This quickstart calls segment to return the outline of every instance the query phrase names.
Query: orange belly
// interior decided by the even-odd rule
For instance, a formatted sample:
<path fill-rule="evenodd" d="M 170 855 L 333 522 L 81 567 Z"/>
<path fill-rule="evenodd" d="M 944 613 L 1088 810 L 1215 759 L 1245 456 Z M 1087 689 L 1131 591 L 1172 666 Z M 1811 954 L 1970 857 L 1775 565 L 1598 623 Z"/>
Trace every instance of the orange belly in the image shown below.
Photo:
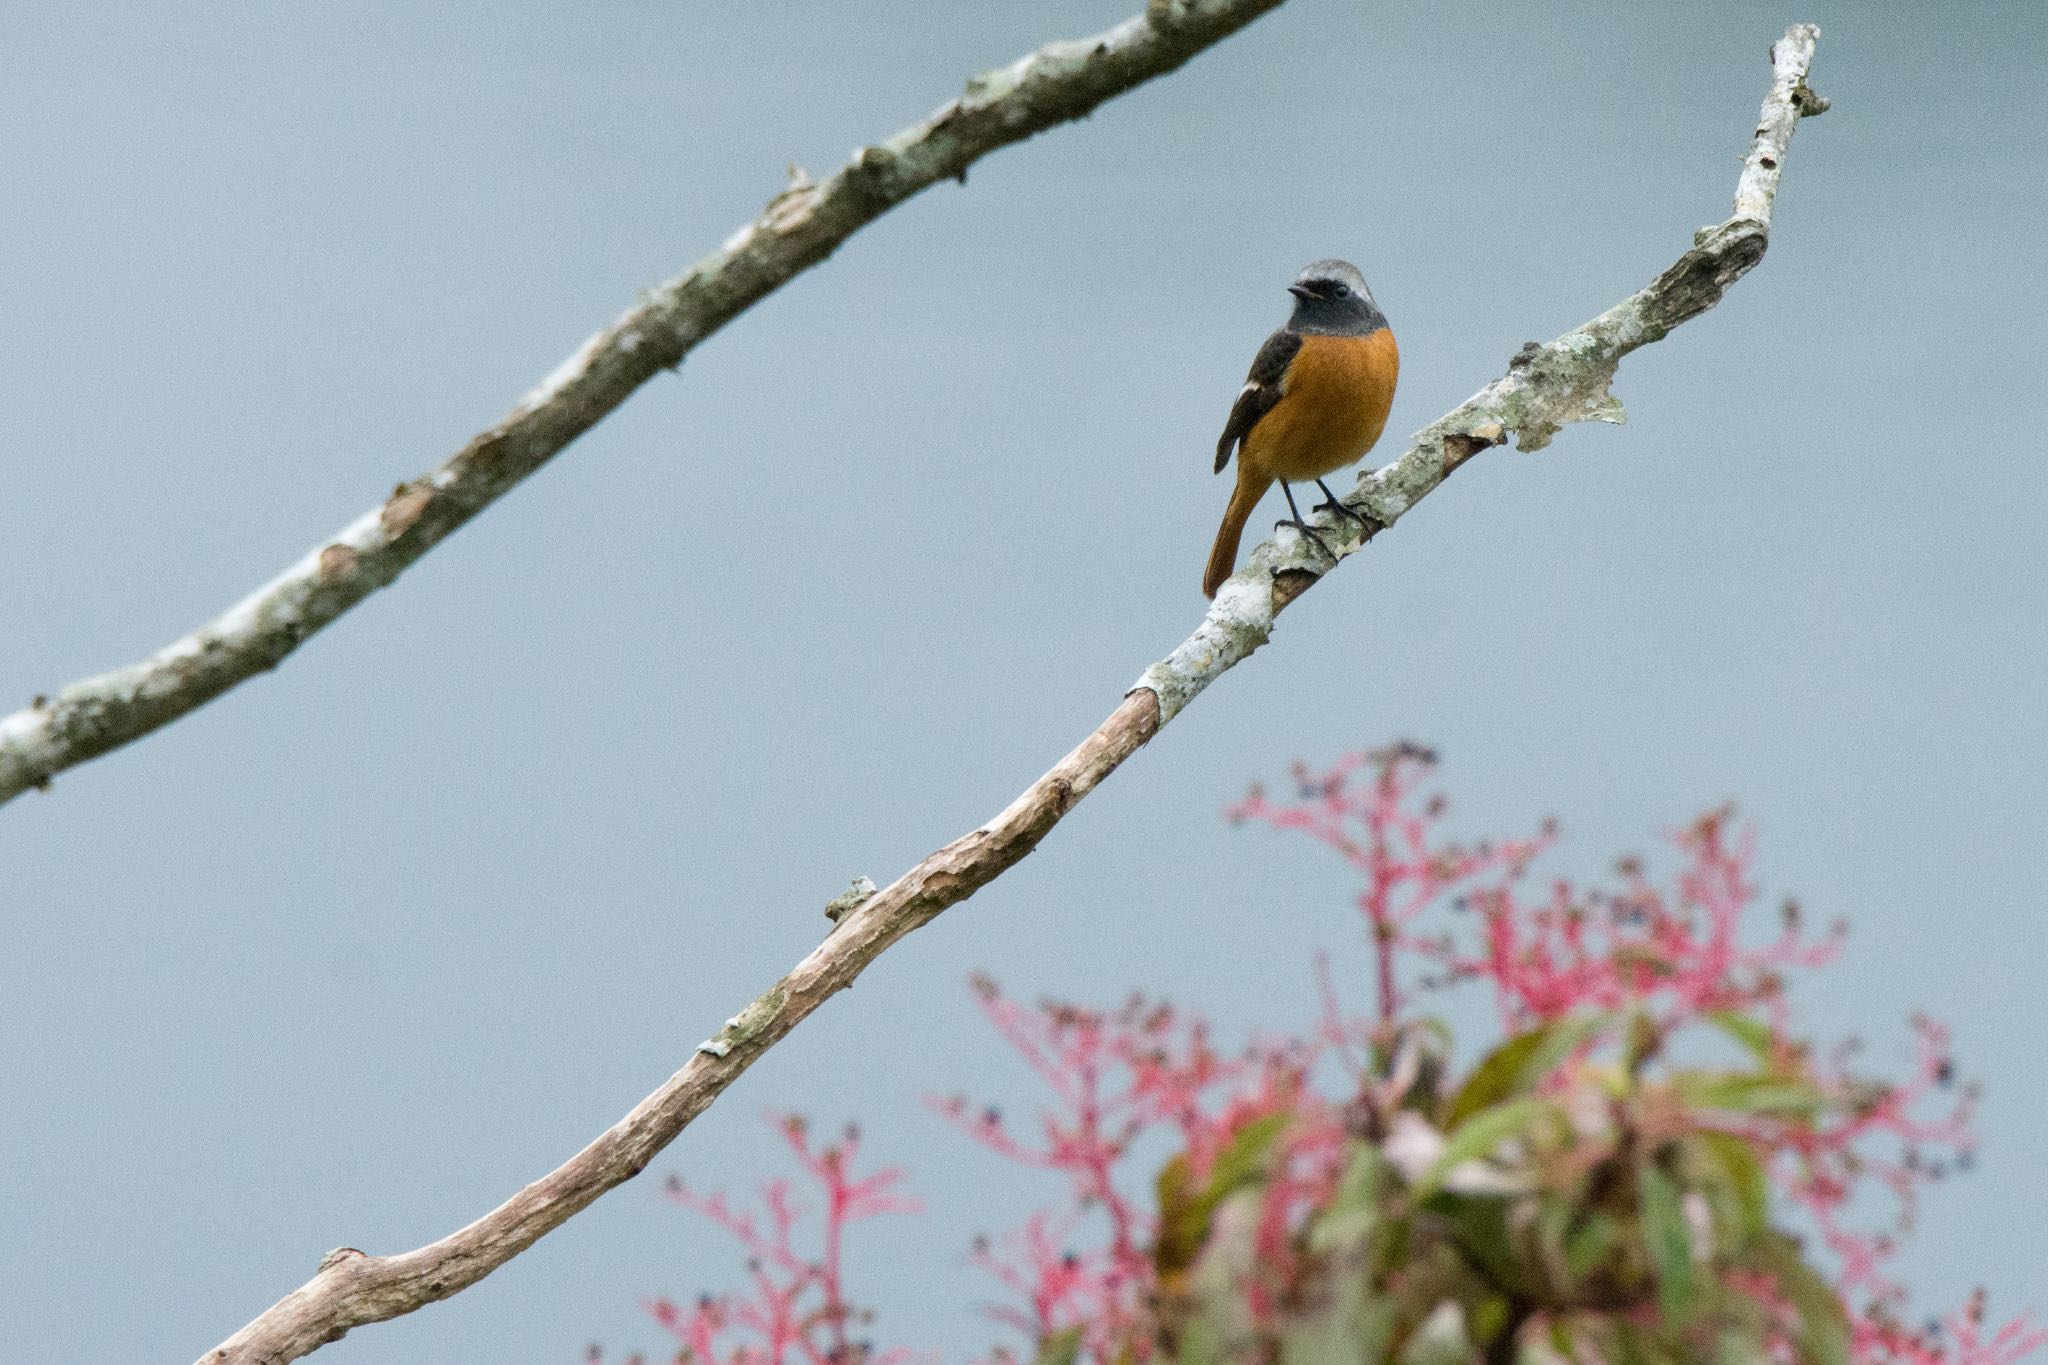
<path fill-rule="evenodd" d="M 1363 337 L 1307 335 L 1287 372 L 1283 399 L 1261 418 L 1245 438 L 1239 455 L 1246 471 L 1289 482 L 1313 480 L 1359 460 L 1379 439 L 1388 415 L 1398 376 L 1399 354 L 1391 330 L 1383 328 Z"/>

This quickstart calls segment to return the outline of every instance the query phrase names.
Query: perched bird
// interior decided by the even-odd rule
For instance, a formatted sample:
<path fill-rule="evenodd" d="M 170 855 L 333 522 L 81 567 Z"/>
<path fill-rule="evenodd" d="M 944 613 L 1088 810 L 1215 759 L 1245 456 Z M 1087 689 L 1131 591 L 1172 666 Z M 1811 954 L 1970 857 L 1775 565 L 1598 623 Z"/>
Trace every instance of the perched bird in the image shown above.
<path fill-rule="evenodd" d="M 1332 509 L 1362 522 L 1366 520 L 1341 503 L 1321 478 L 1362 458 L 1378 440 L 1388 415 L 1398 375 L 1399 357 L 1393 334 L 1358 269 L 1346 261 L 1327 259 L 1308 264 L 1288 290 L 1297 300 L 1288 323 L 1269 337 L 1257 354 L 1216 447 L 1215 472 L 1221 473 L 1235 448 L 1238 453 L 1238 481 L 1213 545 L 1203 582 L 1204 595 L 1212 597 L 1233 569 L 1243 528 L 1269 485 L 1280 482 L 1292 516 L 1286 521 L 1328 551 L 1328 547 L 1300 515 L 1288 483 L 1313 479 L 1329 501 L 1311 510 Z"/>

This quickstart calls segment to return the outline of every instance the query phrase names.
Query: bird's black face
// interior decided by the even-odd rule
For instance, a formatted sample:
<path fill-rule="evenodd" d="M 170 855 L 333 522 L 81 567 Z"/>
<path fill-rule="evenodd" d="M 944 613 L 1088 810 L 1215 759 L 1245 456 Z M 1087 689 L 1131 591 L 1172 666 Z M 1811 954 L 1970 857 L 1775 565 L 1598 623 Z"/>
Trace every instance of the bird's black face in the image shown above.
<path fill-rule="evenodd" d="M 1363 335 L 1387 325 L 1358 269 L 1345 261 L 1315 261 L 1287 289 L 1297 299 L 1289 327 L 1297 331 L 1342 335 Z"/>

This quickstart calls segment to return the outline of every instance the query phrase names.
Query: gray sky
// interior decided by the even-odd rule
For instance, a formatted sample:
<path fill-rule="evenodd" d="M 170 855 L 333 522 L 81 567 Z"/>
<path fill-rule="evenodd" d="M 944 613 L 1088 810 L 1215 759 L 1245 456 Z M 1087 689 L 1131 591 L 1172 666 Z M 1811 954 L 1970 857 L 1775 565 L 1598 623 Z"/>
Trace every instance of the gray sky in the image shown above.
<path fill-rule="evenodd" d="M 1591 874 L 1702 808 L 1736 797 L 1760 826 L 1766 885 L 1855 926 L 1845 962 L 1799 989 L 1802 1018 L 1901 1062 L 1911 1008 L 1944 1015 L 1988 1091 L 1979 1170 L 1935 1194 L 1906 1265 L 1933 1309 L 1988 1283 L 1995 1309 L 2048 1302 L 2048 1253 L 2025 1210 L 2048 1206 L 2048 1141 L 2038 1087 L 2044 957 L 2044 514 L 2039 423 L 2048 18 L 2035 3 L 1379 6 L 1300 0 L 1185 69 L 897 210 L 725 333 L 273 676 L 0 812 L 9 909 L 0 924 L 0 1358 L 187 1361 L 303 1280 L 328 1248 L 408 1249 L 476 1216 L 608 1125 L 819 937 L 821 905 L 858 872 L 883 880 L 992 813 L 1101 719 L 1130 680 L 1199 619 L 1199 569 L 1228 488 L 1208 473 L 1215 431 L 1298 266 L 1333 253 L 1360 262 L 1400 336 L 1406 364 L 1385 450 L 1493 376 L 1522 340 L 1554 336 L 1644 283 L 1726 208 L 1775 35 L 1796 18 L 1824 24 L 1814 83 L 1836 106 L 1795 141 L 1768 260 L 1706 318 L 1624 363 L 1625 428 L 1572 428 L 1544 453 L 1489 452 L 1323 589 L 1009 877 L 904 945 L 743 1080 L 653 1168 L 743 1188 L 768 1173 L 764 1107 L 859 1121 L 933 1209 L 860 1236 L 858 1288 L 882 1307 L 881 1337 L 964 1358 L 993 1340 L 966 1241 L 1047 1195 L 918 1108 L 925 1090 L 986 1092 L 1021 1112 L 1032 1092 L 972 1009 L 964 977 L 986 967 L 1017 992 L 1113 1001 L 1136 985 L 1210 1012 L 1226 1036 L 1305 1017 L 1313 951 L 1359 969 L 1346 869 L 1305 842 L 1224 827 L 1217 811 L 1251 779 L 1404 734 L 1441 746 L 1460 829 L 1509 833 L 1561 817 L 1560 870 Z M 490 4 L 7 6 L 0 14 L 0 490 L 0 696 L 8 704 L 142 654 L 210 616 L 487 423 L 601 323 L 752 217 L 794 161 L 821 173 L 1040 41 L 1113 23 L 1138 0 L 1026 4 Z M 739 1258 L 645 1181 L 622 1189 L 474 1291 L 327 1349 L 333 1362 L 568 1362 L 589 1342 L 660 1347 L 636 1300 L 731 1283 Z"/>

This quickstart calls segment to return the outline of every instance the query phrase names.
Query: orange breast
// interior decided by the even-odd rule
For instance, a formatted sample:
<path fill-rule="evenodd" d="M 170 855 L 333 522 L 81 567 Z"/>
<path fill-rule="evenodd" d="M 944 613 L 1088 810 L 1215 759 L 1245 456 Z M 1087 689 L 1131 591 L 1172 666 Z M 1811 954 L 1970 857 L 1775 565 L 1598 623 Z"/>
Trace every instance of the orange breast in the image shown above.
<path fill-rule="evenodd" d="M 1291 482 L 1315 479 L 1359 460 L 1378 440 L 1389 412 L 1398 376 L 1399 353 L 1391 331 L 1383 328 L 1361 338 L 1308 334 L 1287 373 L 1283 400 L 1261 418 L 1244 440 L 1240 457 L 1248 471 Z"/>

